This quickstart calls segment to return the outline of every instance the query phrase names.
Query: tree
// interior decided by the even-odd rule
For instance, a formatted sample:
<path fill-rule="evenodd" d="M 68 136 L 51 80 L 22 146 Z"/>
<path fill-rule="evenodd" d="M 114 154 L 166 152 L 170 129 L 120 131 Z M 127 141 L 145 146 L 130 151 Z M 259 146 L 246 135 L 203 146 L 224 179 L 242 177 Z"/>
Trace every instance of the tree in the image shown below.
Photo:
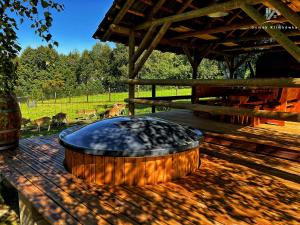
<path fill-rule="evenodd" d="M 49 43 L 50 46 L 59 44 L 57 42 L 52 40 L 52 36 L 49 30 L 52 24 L 53 18 L 52 19 L 51 8 L 59 12 L 63 10 L 63 5 L 59 4 L 52 0 L 2 0 L 0 3 L 0 80 L 1 82 L 0 91 L 10 91 L 14 89 L 15 84 L 17 77 L 15 72 L 16 70 L 16 66 L 15 59 L 21 48 L 17 41 L 17 33 L 18 25 L 23 23 L 24 19 L 31 21 L 31 26 L 35 31 L 36 34 Z M 42 12 L 43 17 L 40 18 Z"/>

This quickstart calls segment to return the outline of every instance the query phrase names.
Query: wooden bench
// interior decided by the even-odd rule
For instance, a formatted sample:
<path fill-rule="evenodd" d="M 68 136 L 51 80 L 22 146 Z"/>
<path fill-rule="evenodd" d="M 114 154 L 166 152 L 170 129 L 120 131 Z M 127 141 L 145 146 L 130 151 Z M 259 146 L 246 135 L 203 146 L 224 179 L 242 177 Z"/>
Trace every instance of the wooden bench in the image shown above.
<path fill-rule="evenodd" d="M 299 222 L 300 202 L 290 203 L 299 196 L 300 171 L 299 164 L 286 160 L 250 153 L 246 154 L 215 143 L 203 143 L 202 150 L 207 154 L 202 156 L 201 169 L 188 177 L 172 182 L 142 187 L 118 186 L 106 186 L 90 185 L 74 177 L 66 171 L 63 165 L 64 155 L 64 150 L 59 144 L 56 137 L 21 140 L 19 148 L 13 151 L 0 152 L 0 172 L 19 192 L 22 225 L 27 225 L 35 223 L 40 224 L 85 224 L 89 225 L 98 224 L 202 224 L 235 224 L 251 222 L 259 224 L 263 222 L 283 224 Z M 278 221 L 276 217 L 265 217 L 264 212 L 275 213 L 280 212 L 287 216 Z M 236 161 L 232 162 L 209 155 L 215 155 L 220 153 Z M 267 184 L 268 180 L 272 180 L 271 184 L 265 187 L 270 191 L 262 193 L 260 188 Z M 236 164 L 243 159 L 243 166 Z M 290 194 L 285 196 L 283 202 L 282 197 L 286 192 Z M 248 201 L 247 205 L 241 204 Z M 258 166 L 257 171 L 254 165 Z"/>
<path fill-rule="evenodd" d="M 238 89 L 219 87 L 204 87 L 200 86 L 196 88 L 196 96 L 195 103 L 229 106 L 237 108 L 249 108 L 255 110 L 263 110 L 283 112 L 300 112 L 300 88 L 258 88 Z M 223 121 L 244 125 L 250 125 L 254 127 L 262 123 L 272 123 L 280 126 L 284 126 L 285 122 L 276 120 L 254 117 L 250 117 L 242 115 L 236 116 L 230 116 L 218 115 L 214 117 Z M 203 98 L 206 97 L 222 97 L 221 99 L 212 101 L 200 102 L 198 98 Z"/>

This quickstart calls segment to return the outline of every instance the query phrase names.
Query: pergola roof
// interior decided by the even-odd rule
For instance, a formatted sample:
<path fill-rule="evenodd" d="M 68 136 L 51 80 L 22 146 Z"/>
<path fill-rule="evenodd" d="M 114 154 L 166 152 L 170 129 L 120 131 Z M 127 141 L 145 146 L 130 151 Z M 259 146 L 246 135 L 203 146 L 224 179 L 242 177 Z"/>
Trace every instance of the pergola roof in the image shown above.
<path fill-rule="evenodd" d="M 250 52 L 273 51 L 281 51 L 285 49 L 282 46 L 263 29 L 256 29 L 257 23 L 240 7 L 241 3 L 246 3 L 253 6 L 260 14 L 264 18 L 270 17 L 272 26 L 279 25 L 286 26 L 291 28 L 280 30 L 296 44 L 300 44 L 300 31 L 295 27 L 297 18 L 289 18 L 283 16 L 284 12 L 279 13 L 268 9 L 277 9 L 271 2 L 276 1 L 287 6 L 287 10 L 291 10 L 293 16 L 297 16 L 300 11 L 300 1 L 296 0 L 268 0 L 264 1 L 254 0 L 158 0 L 115 0 L 113 4 L 98 28 L 93 37 L 105 41 L 111 41 L 128 45 L 130 31 L 135 30 L 135 44 L 139 46 L 147 33 L 152 33 L 153 39 L 165 23 L 171 23 L 156 47 L 156 49 L 178 53 L 184 53 L 183 48 L 203 50 L 207 52 L 206 57 L 217 59 L 224 56 L 230 56 L 240 54 L 246 54 Z M 179 18 L 178 14 L 186 16 Z"/>

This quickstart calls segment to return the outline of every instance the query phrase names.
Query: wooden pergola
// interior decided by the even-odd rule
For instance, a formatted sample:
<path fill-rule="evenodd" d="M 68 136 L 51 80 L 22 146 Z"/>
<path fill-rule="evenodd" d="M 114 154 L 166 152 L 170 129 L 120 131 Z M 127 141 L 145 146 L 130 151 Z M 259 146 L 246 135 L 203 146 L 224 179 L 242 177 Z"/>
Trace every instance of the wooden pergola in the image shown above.
<path fill-rule="evenodd" d="M 300 113 L 273 112 L 258 110 L 234 108 L 223 106 L 207 106 L 191 103 L 180 103 L 165 101 L 178 99 L 175 95 L 164 98 L 155 98 L 155 85 L 192 86 L 191 100 L 195 94 L 195 86 L 201 85 L 221 87 L 247 86 L 256 87 L 300 87 L 300 78 L 238 80 L 234 79 L 224 80 L 199 80 L 197 69 L 203 58 L 222 60 L 226 61 L 232 74 L 246 59 L 252 52 L 277 52 L 286 51 L 300 63 L 300 29 L 300 3 L 296 0 L 208 0 L 204 1 L 188 0 L 115 0 L 113 4 L 98 28 L 93 37 L 102 41 L 110 41 L 124 44 L 129 46 L 129 66 L 127 83 L 129 84 L 129 112 L 134 116 L 134 104 L 144 104 L 153 106 L 153 112 L 155 106 L 168 106 L 174 108 L 182 108 L 219 114 L 236 115 L 260 116 L 273 119 L 300 122 Z M 141 80 L 137 78 L 139 72 L 154 49 L 186 55 L 193 69 L 193 79 L 185 80 Z M 152 99 L 145 99 L 135 98 L 135 85 L 152 85 Z M 234 58 L 241 55 L 241 61 L 236 64 Z M 281 26 L 285 29 L 277 29 L 277 25 Z"/>

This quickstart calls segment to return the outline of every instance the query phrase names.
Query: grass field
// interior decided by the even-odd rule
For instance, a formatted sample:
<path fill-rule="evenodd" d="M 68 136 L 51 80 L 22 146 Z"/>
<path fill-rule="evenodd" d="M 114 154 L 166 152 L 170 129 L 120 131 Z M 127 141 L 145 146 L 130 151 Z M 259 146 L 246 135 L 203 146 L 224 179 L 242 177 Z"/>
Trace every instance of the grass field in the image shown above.
<path fill-rule="evenodd" d="M 33 120 L 39 118 L 46 116 L 51 117 L 56 114 L 60 112 L 66 113 L 70 122 L 73 122 L 78 116 L 76 112 L 79 110 L 88 109 L 96 109 L 98 113 L 104 112 L 107 108 L 109 108 L 115 103 L 123 103 L 124 99 L 128 97 L 128 92 L 124 92 L 120 93 L 112 93 L 109 100 L 109 94 L 103 94 L 93 95 L 89 96 L 89 101 L 87 102 L 87 96 L 80 96 L 72 97 L 71 99 L 67 98 L 60 98 L 41 101 L 37 101 L 35 107 L 28 107 L 28 104 L 24 103 L 21 103 L 21 107 L 22 117 Z M 171 89 L 157 89 L 157 96 L 167 96 L 176 95 L 176 89 L 175 88 Z M 146 106 L 137 106 L 136 113 L 141 114 L 151 112 L 151 108 Z M 177 95 L 190 95 L 191 91 L 190 87 L 185 89 L 178 89 Z M 138 97 L 147 97 L 151 96 L 151 91 L 142 91 L 135 95 Z"/>

